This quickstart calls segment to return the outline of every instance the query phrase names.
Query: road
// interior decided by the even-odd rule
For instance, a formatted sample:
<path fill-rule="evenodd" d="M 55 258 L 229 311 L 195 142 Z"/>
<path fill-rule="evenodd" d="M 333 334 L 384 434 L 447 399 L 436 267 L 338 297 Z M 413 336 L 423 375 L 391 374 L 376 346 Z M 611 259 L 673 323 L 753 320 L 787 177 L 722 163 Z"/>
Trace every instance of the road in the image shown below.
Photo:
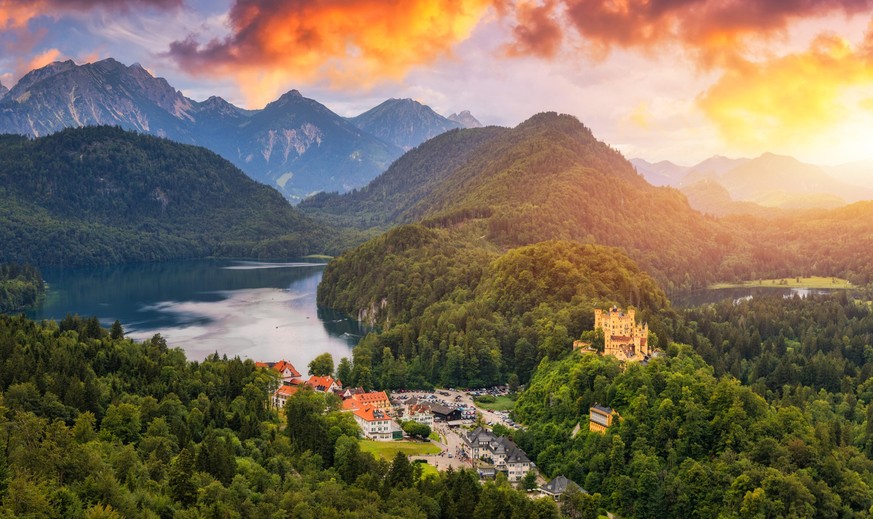
<path fill-rule="evenodd" d="M 471 467 L 471 462 L 462 460 L 462 450 L 463 441 L 460 434 L 465 434 L 466 430 L 462 428 L 451 428 L 445 423 L 437 422 L 432 429 L 440 434 L 444 441 L 434 443 L 441 447 L 442 453 L 434 455 L 411 456 L 410 460 L 422 459 L 441 470 L 445 470 L 451 466 L 456 469 Z M 470 395 L 465 392 L 442 389 L 432 392 L 417 391 L 391 395 L 397 404 L 406 400 L 395 400 L 399 396 L 414 397 L 420 399 L 432 395 L 437 398 L 437 403 L 450 406 L 457 404 L 463 404 L 474 407 L 482 414 L 483 420 L 486 424 L 501 423 L 507 427 L 514 428 L 508 424 L 502 415 L 477 406 Z M 449 394 L 447 395 L 439 394 L 442 392 Z M 452 457 L 447 456 L 451 453 Z"/>

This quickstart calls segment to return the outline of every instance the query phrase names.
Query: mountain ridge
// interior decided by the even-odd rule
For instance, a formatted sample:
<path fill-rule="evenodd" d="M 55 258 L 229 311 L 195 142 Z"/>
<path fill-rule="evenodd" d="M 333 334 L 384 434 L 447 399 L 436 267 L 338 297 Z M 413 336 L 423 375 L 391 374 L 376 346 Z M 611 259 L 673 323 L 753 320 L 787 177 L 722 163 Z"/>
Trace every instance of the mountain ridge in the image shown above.
<path fill-rule="evenodd" d="M 457 128 L 461 125 L 438 114 L 431 108 L 412 99 L 397 99 L 391 98 L 363 113 L 348 120 L 355 126 L 376 136 L 387 142 L 407 151 L 427 140 L 452 129 Z"/>
<path fill-rule="evenodd" d="M 440 116 L 424 105 L 418 105 L 442 125 L 421 133 L 414 132 L 399 146 L 359 128 L 317 101 L 304 97 L 298 90 L 291 90 L 259 110 L 245 110 L 215 96 L 199 102 L 188 98 L 162 78 L 153 76 L 139 64 L 126 66 L 111 57 L 97 62 L 78 65 L 70 60 L 52 63 L 28 73 L 0 99 L 0 132 L 36 137 L 53 133 L 68 127 L 110 125 L 170 139 L 181 143 L 201 145 L 225 157 L 255 180 L 271 185 L 294 202 L 319 191 L 346 191 L 363 186 L 384 170 L 408 148 L 458 124 Z M 380 131 L 395 135 L 401 130 L 389 120 Z"/>
<path fill-rule="evenodd" d="M 139 261 L 153 261 L 210 256 L 291 257 L 325 251 L 335 232 L 303 215 L 273 189 L 253 181 L 225 159 L 206 149 L 110 127 L 90 127 L 66 130 L 44 137 L 0 136 L 0 258 L 0 262 L 27 262 L 40 265 L 94 265 Z"/>

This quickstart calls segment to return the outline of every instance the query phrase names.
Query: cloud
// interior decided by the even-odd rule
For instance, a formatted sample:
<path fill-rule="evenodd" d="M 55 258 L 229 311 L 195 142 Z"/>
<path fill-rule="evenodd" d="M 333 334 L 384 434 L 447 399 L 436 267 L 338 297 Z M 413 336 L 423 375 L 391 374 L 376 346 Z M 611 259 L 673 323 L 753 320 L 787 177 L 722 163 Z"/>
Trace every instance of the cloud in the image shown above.
<path fill-rule="evenodd" d="M 38 55 L 33 56 L 35 49 L 42 45 L 49 32 L 48 28 L 34 21 L 42 19 L 58 20 L 67 16 L 89 17 L 95 9 L 115 15 L 128 13 L 136 9 L 152 9 L 164 11 L 181 7 L 184 0 L 0 0 L 0 43 L 4 56 L 0 57 L 0 64 L 15 68 L 14 74 L 4 74 L 7 78 L 19 77 L 33 68 L 34 63 L 47 64 L 46 56 L 60 57 L 63 53 L 56 49 L 41 51 Z"/>
<path fill-rule="evenodd" d="M 168 55 L 187 71 L 208 76 L 235 75 L 251 104 L 257 105 L 276 96 L 277 90 L 291 81 L 325 81 L 336 87 L 368 87 L 386 79 L 400 79 L 414 66 L 431 63 L 441 57 L 450 56 L 454 45 L 470 36 L 493 0 L 236 0 L 229 14 L 230 36 L 203 43 L 194 35 L 171 44 Z"/>
<path fill-rule="evenodd" d="M 717 127 L 727 142 L 741 147 L 774 146 L 789 144 L 800 145 L 813 141 L 816 136 L 861 115 L 871 124 L 870 114 L 865 109 L 865 102 L 873 85 L 873 27 L 863 42 L 854 47 L 841 37 L 831 34 L 819 35 L 806 51 L 759 61 L 736 59 L 726 65 L 720 79 L 698 98 L 698 105 Z M 857 92 L 862 96 L 855 100 Z"/>
<path fill-rule="evenodd" d="M 30 20 L 39 16 L 46 16 L 55 17 L 61 13 L 86 11 L 98 8 L 107 9 L 116 12 L 126 12 L 134 8 L 147 7 L 162 9 L 176 8 L 182 5 L 183 0 L 0 0 L 0 29 L 17 28 L 24 27 Z"/>
<path fill-rule="evenodd" d="M 697 53 L 706 60 L 720 57 L 723 52 L 733 53 L 749 39 L 757 39 L 785 31 L 792 21 L 835 13 L 851 15 L 868 11 L 873 7 L 873 0 L 606 0 L 561 0 L 564 4 L 565 26 L 574 30 L 584 41 L 584 45 L 597 52 L 605 53 L 614 48 L 637 48 L 648 50 L 657 44 L 678 43 Z"/>
<path fill-rule="evenodd" d="M 534 55 L 539 57 L 550 58 L 555 56 L 561 46 L 563 38 L 563 30 L 556 16 L 557 0 L 546 0 L 543 4 L 538 4 L 531 2 L 519 2 L 514 9 L 516 24 L 512 30 L 514 41 L 504 47 L 508 56 Z M 506 6 L 502 6 L 501 11 L 504 11 Z"/>

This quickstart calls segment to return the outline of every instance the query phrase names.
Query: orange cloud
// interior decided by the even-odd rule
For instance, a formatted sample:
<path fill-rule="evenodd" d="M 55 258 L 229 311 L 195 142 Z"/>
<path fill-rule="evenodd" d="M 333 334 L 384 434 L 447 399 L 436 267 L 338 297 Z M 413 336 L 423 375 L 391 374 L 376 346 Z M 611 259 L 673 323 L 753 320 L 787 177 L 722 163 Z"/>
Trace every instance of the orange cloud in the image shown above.
<path fill-rule="evenodd" d="M 172 44 L 168 54 L 190 72 L 213 76 L 231 74 L 237 77 L 250 103 L 256 105 L 275 97 L 278 89 L 289 81 L 312 81 L 326 77 L 333 86 L 366 87 L 386 78 L 401 78 L 411 67 L 432 62 L 442 56 L 450 55 L 454 45 L 467 38 L 483 16 L 493 0 L 237 0 L 230 12 L 231 36 L 202 44 L 193 37 Z"/>
<path fill-rule="evenodd" d="M 514 41 L 505 47 L 508 56 L 533 55 L 549 58 L 554 56 L 558 51 L 563 41 L 563 30 L 555 12 L 558 4 L 557 0 L 547 0 L 541 4 L 522 1 L 517 3 L 514 9 L 514 14 L 517 24 L 512 28 Z M 507 6 L 502 5 L 500 10 L 504 11 Z"/>
<path fill-rule="evenodd" d="M 41 15 L 56 16 L 59 12 L 84 11 L 99 7 L 116 11 L 127 11 L 136 7 L 143 6 L 167 9 L 181 6 L 183 0 L 0 0 L 0 29 L 16 28 L 25 27 L 28 21 Z"/>
<path fill-rule="evenodd" d="M 863 43 L 853 48 L 850 43 L 835 35 L 823 35 L 818 37 L 806 52 L 788 55 L 761 62 L 737 59 L 726 65 L 722 77 L 698 99 L 698 105 L 713 122 L 728 142 L 742 147 L 769 146 L 792 143 L 799 144 L 812 141 L 815 136 L 862 115 L 872 124 L 869 113 L 863 113 L 864 99 L 852 101 L 853 90 L 869 91 L 873 84 L 873 29 Z"/>
<path fill-rule="evenodd" d="M 52 48 L 32 58 L 26 65 L 26 70 L 32 70 L 43 67 L 57 60 L 61 56 L 61 52 L 57 49 Z"/>
<path fill-rule="evenodd" d="M 721 57 L 724 52 L 731 56 L 749 39 L 756 39 L 784 31 L 792 21 L 842 12 L 848 15 L 866 12 L 873 8 L 873 0 L 593 0 L 563 0 L 566 26 L 573 28 L 583 40 L 585 45 L 596 52 L 605 53 L 616 47 L 650 50 L 655 44 L 678 43 L 698 53 L 705 64 Z"/>
<path fill-rule="evenodd" d="M 8 0 L 0 0 L 0 29 L 21 28 L 25 27 L 28 21 L 39 14 L 39 8 L 34 3 L 28 2 L 20 2 Z"/>

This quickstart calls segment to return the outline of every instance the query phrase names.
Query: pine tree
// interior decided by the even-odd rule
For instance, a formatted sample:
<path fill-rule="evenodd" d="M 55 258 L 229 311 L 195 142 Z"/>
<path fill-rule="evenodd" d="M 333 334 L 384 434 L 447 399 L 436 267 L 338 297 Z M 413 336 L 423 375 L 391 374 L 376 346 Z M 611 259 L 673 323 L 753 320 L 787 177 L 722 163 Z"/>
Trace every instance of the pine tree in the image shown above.
<path fill-rule="evenodd" d="M 194 469 L 194 456 L 191 450 L 190 446 L 185 446 L 172 463 L 169 473 L 169 483 L 173 499 L 181 503 L 185 506 L 189 506 L 194 503 L 196 495 L 196 489 L 192 481 L 192 477 Z"/>

